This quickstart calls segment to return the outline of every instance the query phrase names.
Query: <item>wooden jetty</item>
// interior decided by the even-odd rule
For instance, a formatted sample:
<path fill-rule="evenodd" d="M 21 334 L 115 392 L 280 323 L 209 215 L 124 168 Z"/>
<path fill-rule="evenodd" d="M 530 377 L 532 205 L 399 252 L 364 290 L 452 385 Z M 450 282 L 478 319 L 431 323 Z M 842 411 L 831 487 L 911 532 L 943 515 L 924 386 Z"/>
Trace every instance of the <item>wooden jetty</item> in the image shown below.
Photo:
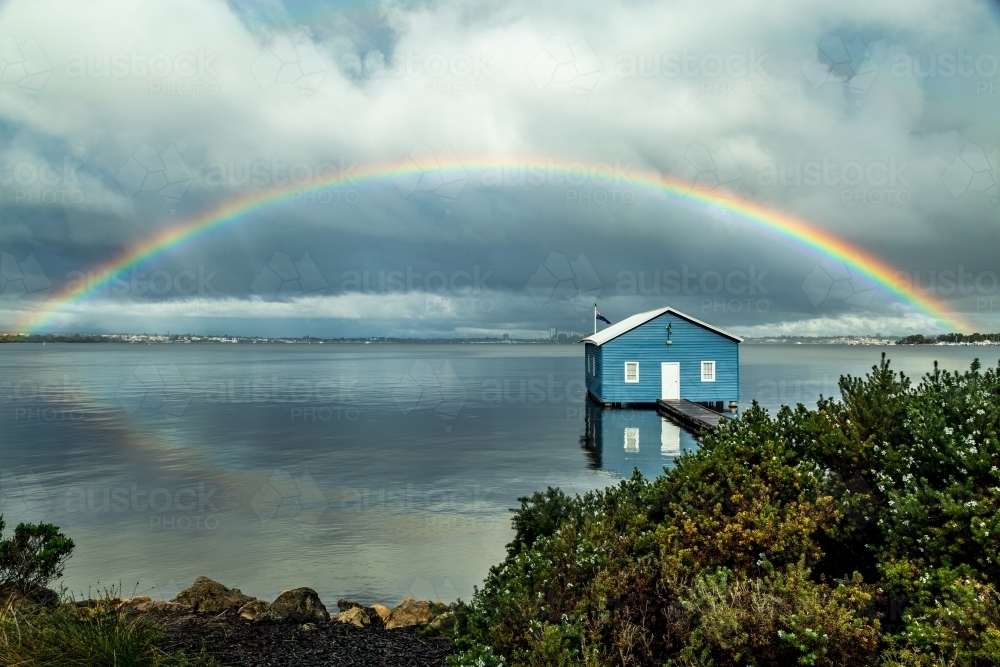
<path fill-rule="evenodd" d="M 686 399 L 674 400 L 658 399 L 657 404 L 659 410 L 681 424 L 699 431 L 704 430 L 715 430 L 722 421 L 730 418 L 723 414 Z"/>

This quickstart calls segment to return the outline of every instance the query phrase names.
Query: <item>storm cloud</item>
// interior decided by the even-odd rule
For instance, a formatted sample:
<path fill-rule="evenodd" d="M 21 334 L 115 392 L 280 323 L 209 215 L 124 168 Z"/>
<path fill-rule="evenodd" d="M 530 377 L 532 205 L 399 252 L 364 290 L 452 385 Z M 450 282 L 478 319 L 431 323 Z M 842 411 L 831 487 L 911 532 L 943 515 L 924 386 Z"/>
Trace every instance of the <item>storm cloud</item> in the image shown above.
<path fill-rule="evenodd" d="M 980 331 L 1000 331 L 998 174 L 1000 18 L 995 5 L 976 2 L 720 2 L 710 10 L 696 2 L 508 3 L 495 7 L 459 2 L 389 3 L 362 9 L 358 3 L 10 1 L 0 7 L 0 239 L 0 327 L 16 330 L 69 287 L 100 283 L 91 299 L 57 307 L 48 330 L 180 332 L 332 336 L 547 336 L 554 330 L 588 332 L 595 301 L 611 320 L 666 304 L 742 334 L 913 333 L 949 329 L 945 323 L 871 281 L 843 258 L 810 251 L 718 207 L 702 207 L 645 187 L 646 179 L 660 174 L 735 200 L 749 200 L 806 221 L 896 268 L 898 281 L 942 302 Z M 100 266 L 160 232 L 276 189 L 283 193 L 226 224 L 105 277 Z"/>

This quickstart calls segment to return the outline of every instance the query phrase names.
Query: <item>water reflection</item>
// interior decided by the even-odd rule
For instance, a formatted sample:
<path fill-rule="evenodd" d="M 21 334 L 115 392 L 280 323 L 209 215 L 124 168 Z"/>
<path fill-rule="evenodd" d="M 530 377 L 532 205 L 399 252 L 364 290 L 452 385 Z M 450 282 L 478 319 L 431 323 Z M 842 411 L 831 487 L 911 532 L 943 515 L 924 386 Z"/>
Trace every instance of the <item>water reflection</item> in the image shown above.
<path fill-rule="evenodd" d="M 698 445 L 694 435 L 662 416 L 654 409 L 607 409 L 589 400 L 586 404 L 584 416 L 585 427 L 581 440 L 581 445 L 587 455 L 589 468 L 610 471 L 626 477 L 636 468 L 649 479 L 663 474 L 664 468 L 673 467 L 675 460 L 685 452 L 697 449 Z"/>

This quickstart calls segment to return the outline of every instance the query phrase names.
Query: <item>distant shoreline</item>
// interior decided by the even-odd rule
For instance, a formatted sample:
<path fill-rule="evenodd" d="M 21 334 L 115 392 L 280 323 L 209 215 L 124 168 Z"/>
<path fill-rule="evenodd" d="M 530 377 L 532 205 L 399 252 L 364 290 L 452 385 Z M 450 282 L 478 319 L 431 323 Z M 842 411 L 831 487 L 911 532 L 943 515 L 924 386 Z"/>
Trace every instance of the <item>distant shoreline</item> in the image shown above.
<path fill-rule="evenodd" d="M 173 334 L 166 335 L 156 334 L 0 334 L 0 344 L 76 343 L 93 344 L 488 344 L 505 345 L 509 344 L 560 345 L 580 343 L 581 337 L 562 337 L 551 339 L 452 338 L 403 338 L 381 337 L 347 338 L 236 336 Z"/>
<path fill-rule="evenodd" d="M 479 338 L 410 338 L 376 337 L 348 338 L 286 337 L 174 334 L 119 333 L 111 334 L 71 333 L 67 334 L 0 334 L 0 344 L 80 343 L 85 344 L 169 344 L 284 344 L 307 345 L 366 344 L 385 345 L 400 344 L 477 345 L 576 345 L 583 339 L 578 334 L 562 335 L 547 339 L 505 339 L 489 337 Z M 897 345 L 918 346 L 1000 346 L 1000 340 L 946 341 L 925 338 L 915 341 L 914 337 L 894 338 L 871 336 L 828 336 L 800 337 L 782 336 L 778 337 L 747 337 L 742 342 L 748 345 L 838 345 L 893 346 Z"/>

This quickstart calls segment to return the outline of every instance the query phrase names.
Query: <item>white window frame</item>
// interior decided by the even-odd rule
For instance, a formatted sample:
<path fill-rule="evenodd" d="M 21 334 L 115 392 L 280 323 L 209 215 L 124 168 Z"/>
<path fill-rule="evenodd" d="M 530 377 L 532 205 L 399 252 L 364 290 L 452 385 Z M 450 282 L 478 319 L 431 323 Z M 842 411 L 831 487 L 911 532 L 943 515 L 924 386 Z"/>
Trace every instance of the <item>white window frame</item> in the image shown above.
<path fill-rule="evenodd" d="M 639 383 L 639 362 L 635 361 L 626 361 L 624 369 L 624 382 L 630 384 Z M 635 376 L 634 379 L 629 379 L 629 365 L 634 365 Z"/>
<path fill-rule="evenodd" d="M 701 361 L 701 382 L 716 382 L 716 361 L 705 361 Z M 706 375 L 706 369 L 710 368 L 710 373 Z"/>

